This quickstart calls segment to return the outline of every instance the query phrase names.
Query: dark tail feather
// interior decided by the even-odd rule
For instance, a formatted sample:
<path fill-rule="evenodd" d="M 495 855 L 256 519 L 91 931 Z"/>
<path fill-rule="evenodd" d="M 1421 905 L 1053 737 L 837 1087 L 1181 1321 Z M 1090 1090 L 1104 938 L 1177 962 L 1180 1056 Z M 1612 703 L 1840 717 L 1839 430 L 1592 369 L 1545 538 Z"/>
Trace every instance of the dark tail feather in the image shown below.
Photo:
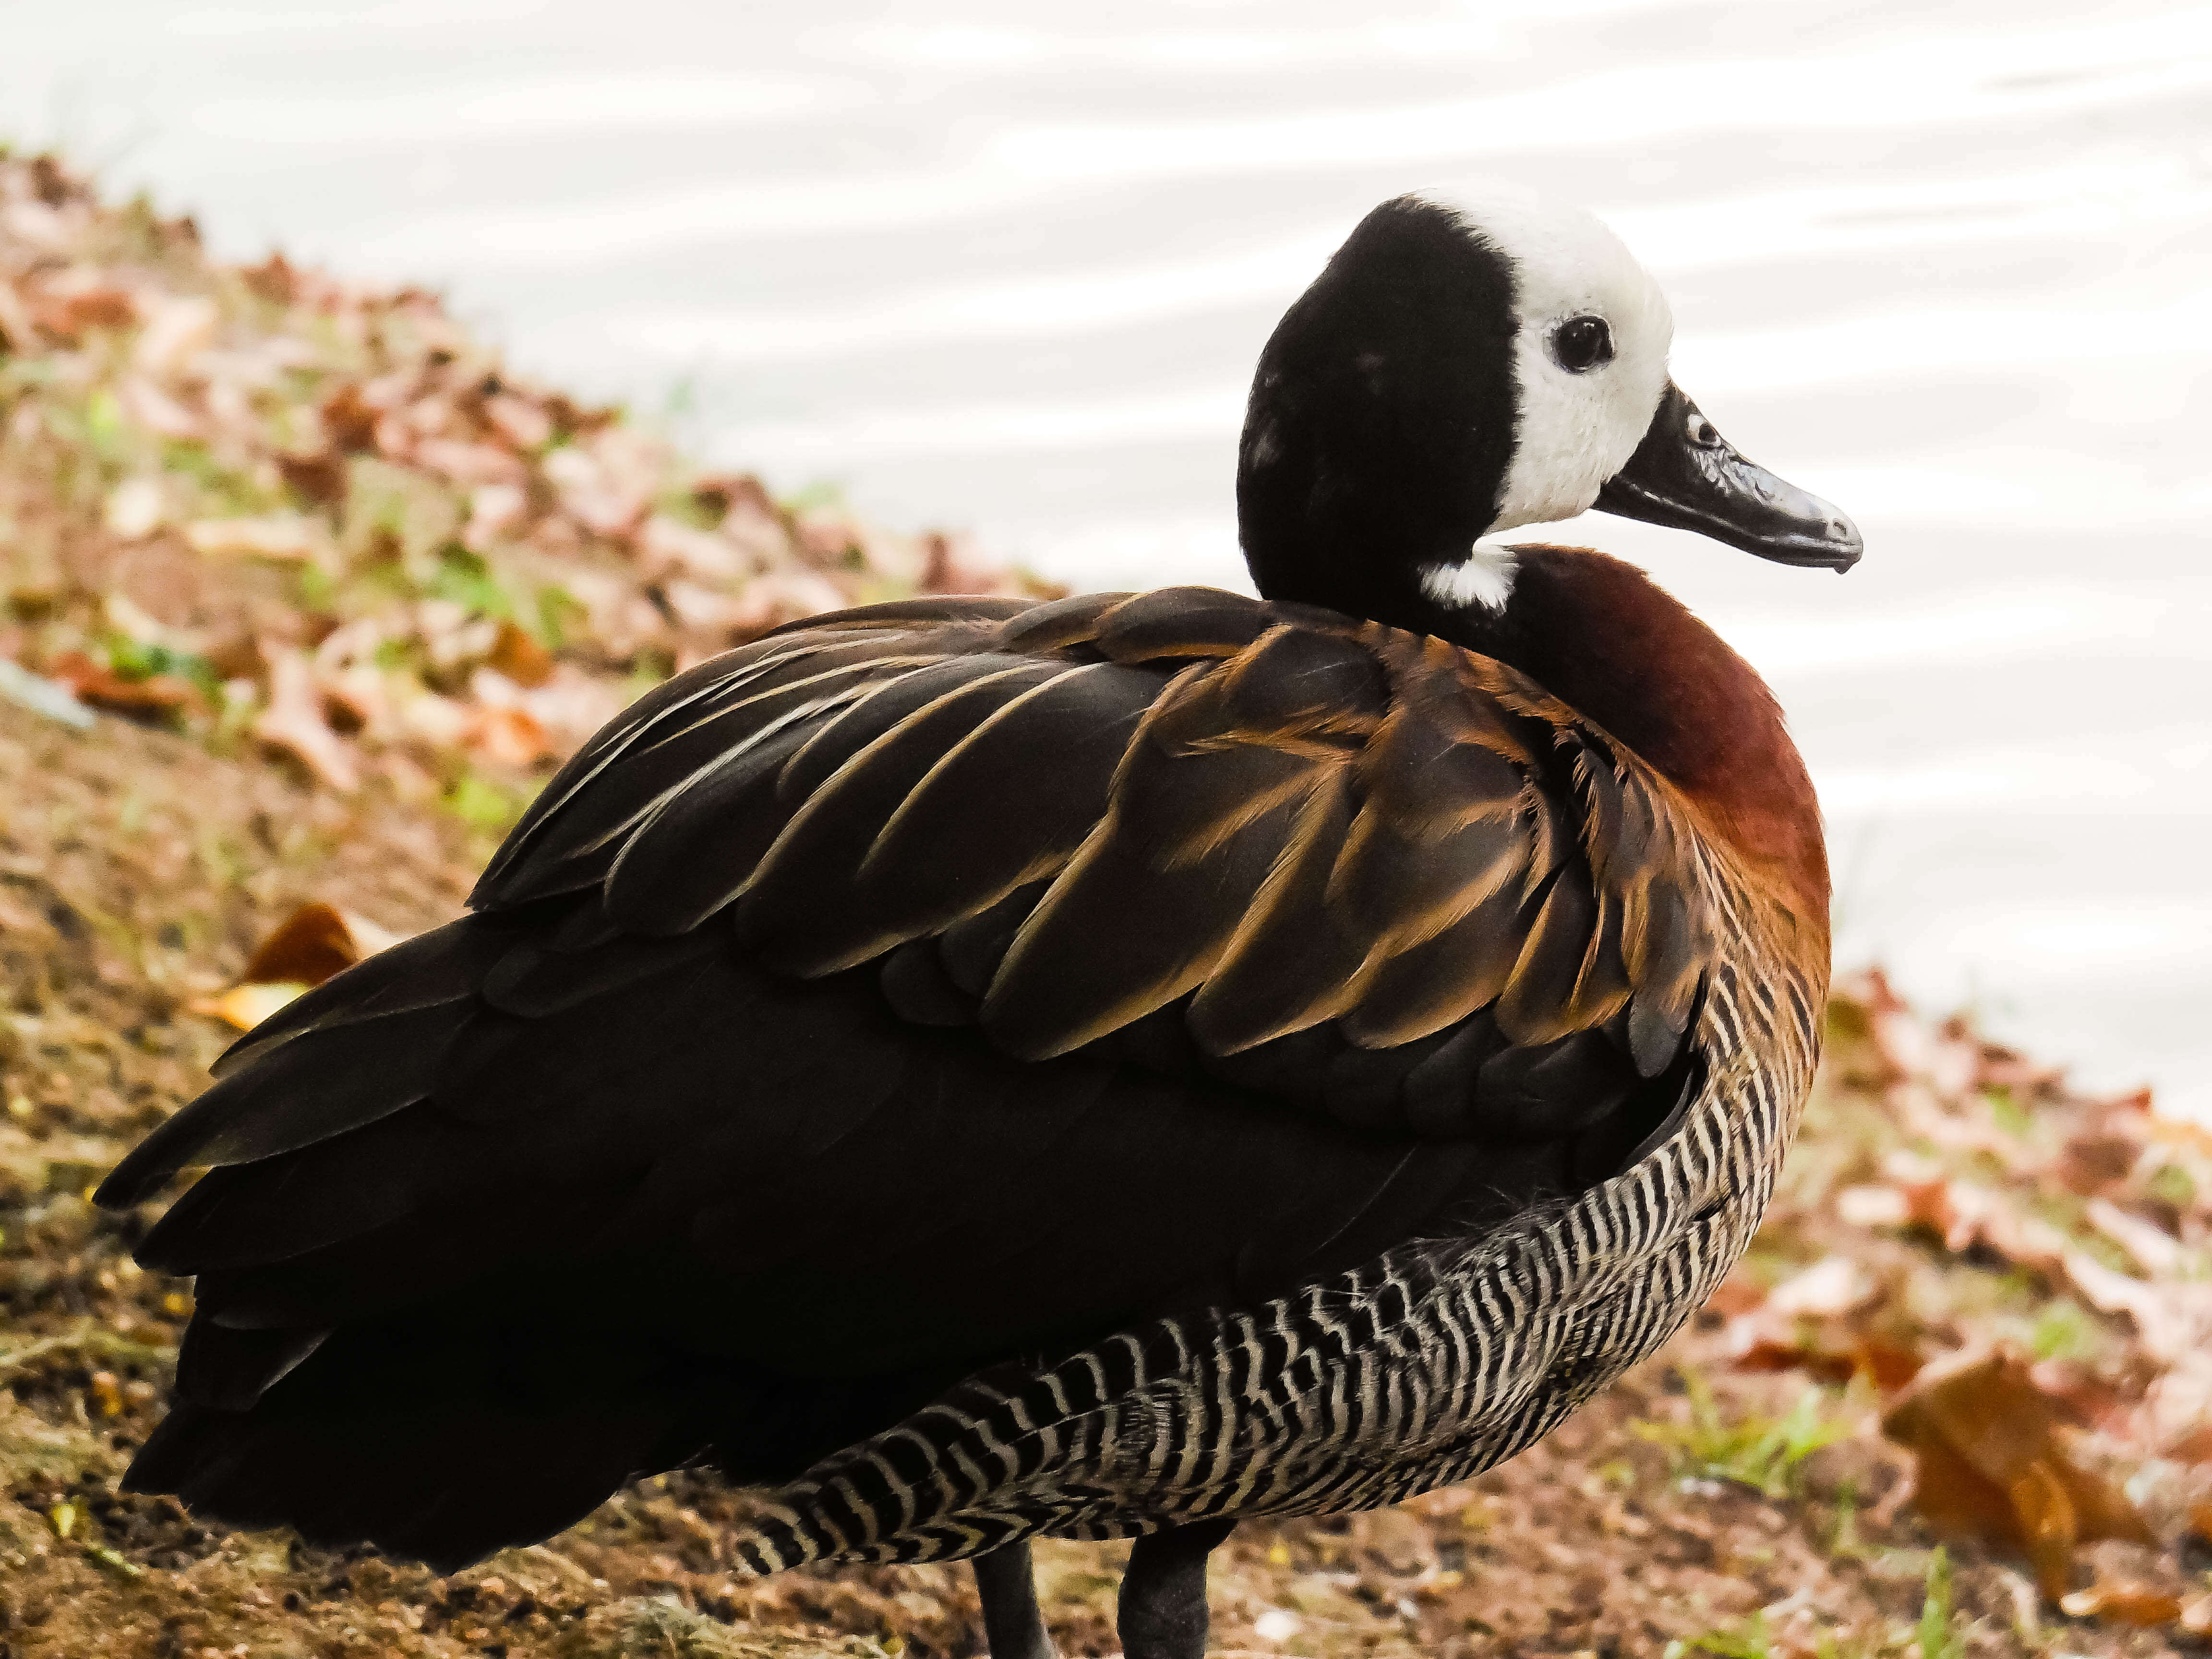
<path fill-rule="evenodd" d="M 189 1328 L 177 1361 L 176 1391 L 180 1398 L 227 1412 L 246 1412 L 271 1387 L 310 1356 L 328 1334 L 322 1330 L 233 1329 L 199 1317 Z"/>
<path fill-rule="evenodd" d="M 214 1068 L 221 1080 L 149 1134 L 101 1183 L 94 1200 L 112 1209 L 142 1202 L 185 1165 L 248 1164 L 307 1146 L 387 1117 L 424 1097 L 447 1042 L 466 1022 L 483 974 L 512 946 L 511 931 L 496 921 L 469 916 L 371 957 L 306 994 L 234 1045 Z"/>
<path fill-rule="evenodd" d="M 702 1453 L 714 1436 L 714 1380 L 684 1365 L 659 1362 L 611 1332 L 550 1340 L 543 1327 L 464 1329 L 417 1317 L 337 1331 L 243 1409 L 223 1408 L 248 1393 L 256 1365 L 291 1358 L 228 1350 L 278 1333 L 231 1333 L 205 1349 L 212 1363 L 172 1411 L 131 1462 L 125 1489 L 176 1494 L 198 1513 L 244 1528 L 289 1524 L 311 1542 L 334 1547 L 366 1542 L 453 1571 L 507 1546 L 536 1542 L 580 1519 L 634 1474 L 671 1468 Z"/>
<path fill-rule="evenodd" d="M 175 1494 L 199 1515 L 245 1528 L 290 1525 L 311 1542 L 337 1548 L 364 1541 L 451 1572 L 509 1546 L 538 1542 L 580 1520 L 635 1475 L 710 1462 L 738 1485 L 770 1485 L 794 1478 L 821 1457 L 888 1427 L 943 1392 L 958 1376 L 943 1366 L 860 1377 L 795 1377 L 733 1354 L 674 1354 L 626 1318 L 610 1285 L 574 1284 L 566 1317 L 512 1284 L 329 1334 L 227 1329 L 200 1313 L 186 1336 L 176 1404 L 129 1468 L 126 1490 Z"/>

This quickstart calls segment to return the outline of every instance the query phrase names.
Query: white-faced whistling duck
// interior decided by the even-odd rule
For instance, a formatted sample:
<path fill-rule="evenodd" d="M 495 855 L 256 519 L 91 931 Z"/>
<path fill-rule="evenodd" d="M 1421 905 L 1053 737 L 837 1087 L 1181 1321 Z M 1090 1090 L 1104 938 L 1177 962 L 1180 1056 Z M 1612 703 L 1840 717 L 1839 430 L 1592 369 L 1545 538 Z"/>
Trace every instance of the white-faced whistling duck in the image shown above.
<path fill-rule="evenodd" d="M 1595 551 L 1480 539 L 1593 507 L 1684 527 L 1783 563 L 1845 569 L 1861 550 L 1848 519 L 1737 454 L 1668 378 L 1666 301 L 1613 234 L 1584 214 L 1513 197 L 1460 205 L 1408 196 L 1370 213 L 1273 333 L 1252 386 L 1236 487 L 1257 599 L 1194 586 L 1036 603 L 933 597 L 815 617 L 675 676 L 605 727 L 556 775 L 483 873 L 466 917 L 362 962 L 255 1030 L 101 1187 L 103 1204 L 136 1206 L 189 1165 L 212 1165 L 143 1240 L 143 1264 L 198 1279 L 171 1409 L 128 1475 L 213 1517 L 459 1566 L 575 1522 L 635 1473 L 709 1464 L 763 1500 L 732 1551 L 747 1567 L 973 1559 L 994 1659 L 1044 1659 L 1028 1539 L 1135 1536 L 1119 1614 L 1131 1659 L 1192 1659 L 1204 1645 L 1206 1555 L 1240 1518 L 1362 1510 L 1468 1477 L 1528 1446 L 1681 1324 L 1739 1255 L 1759 1217 L 1813 1073 L 1829 967 L 1828 878 L 1814 791 L 1770 692 L 1742 659 L 1638 569 Z"/>

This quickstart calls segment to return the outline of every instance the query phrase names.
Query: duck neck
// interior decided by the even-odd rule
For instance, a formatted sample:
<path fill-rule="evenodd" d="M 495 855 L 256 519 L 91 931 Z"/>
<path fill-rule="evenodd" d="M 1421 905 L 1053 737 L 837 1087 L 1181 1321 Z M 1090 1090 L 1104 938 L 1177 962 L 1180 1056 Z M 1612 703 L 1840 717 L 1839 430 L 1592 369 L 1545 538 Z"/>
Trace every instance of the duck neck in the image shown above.
<path fill-rule="evenodd" d="M 1340 495 L 1271 523 L 1266 502 L 1243 501 L 1240 517 L 1247 562 L 1257 590 L 1266 598 L 1311 604 L 1413 631 L 1451 637 L 1455 613 L 1437 603 L 1420 586 L 1419 572 L 1462 562 L 1489 517 L 1488 503 L 1468 503 L 1458 512 L 1436 502 L 1346 487 Z"/>

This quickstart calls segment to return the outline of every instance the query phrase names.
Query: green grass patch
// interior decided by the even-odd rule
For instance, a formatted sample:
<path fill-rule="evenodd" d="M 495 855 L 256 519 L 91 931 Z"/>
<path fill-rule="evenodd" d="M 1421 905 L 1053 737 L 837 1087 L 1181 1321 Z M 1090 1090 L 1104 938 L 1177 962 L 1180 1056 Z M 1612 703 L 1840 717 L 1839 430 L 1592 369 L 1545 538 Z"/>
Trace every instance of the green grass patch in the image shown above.
<path fill-rule="evenodd" d="M 1917 1629 L 1922 1659 L 1966 1659 L 1966 1644 L 1956 1628 L 1957 1620 L 1954 1607 L 1952 1567 L 1947 1551 L 1940 1546 L 1932 1552 L 1924 1582 L 1923 1605 Z"/>
<path fill-rule="evenodd" d="M 548 650 L 558 652 L 572 641 L 583 636 L 589 621 L 589 609 L 565 588 L 556 584 L 547 584 L 539 587 L 536 594 L 536 636 Z"/>
<path fill-rule="evenodd" d="M 442 797 L 445 807 L 473 830 L 502 835 L 520 819 L 536 791 L 511 788 L 471 771 L 459 777 Z"/>
<path fill-rule="evenodd" d="M 102 635 L 97 643 L 111 670 L 125 680 L 143 681 L 161 676 L 184 680 L 198 687 L 213 703 L 222 701 L 221 683 L 212 665 L 204 656 L 163 644 L 140 641 L 112 629 Z"/>
<path fill-rule="evenodd" d="M 2094 1358 L 2105 1346 L 2104 1332 L 2098 1320 L 2070 1297 L 2055 1296 L 2046 1301 L 2035 1316 L 2029 1334 L 2029 1345 L 2038 1360 L 2051 1359 L 2086 1361 Z"/>
<path fill-rule="evenodd" d="M 471 613 L 503 620 L 515 620 L 517 609 L 512 598 L 500 584 L 485 560 L 456 544 L 442 549 L 434 574 L 425 587 L 427 596 L 447 600 L 464 605 Z"/>
<path fill-rule="evenodd" d="M 1995 1087 L 1984 1090 L 1981 1097 L 1989 1109 L 1993 1120 L 2002 1131 L 2016 1139 L 2026 1139 L 2032 1136 L 2035 1122 L 2031 1114 L 2019 1103 L 2008 1088 Z"/>
<path fill-rule="evenodd" d="M 1731 1629 L 1710 1631 L 1692 1638 L 1669 1642 L 1663 1650 L 1663 1659 L 1686 1659 L 1686 1655 L 1703 1654 L 1715 1656 L 1717 1659 L 1770 1659 L 1776 1650 L 1763 1613 L 1754 1615 Z"/>
<path fill-rule="evenodd" d="M 1849 1425 L 1827 1415 L 1827 1392 L 1817 1386 L 1808 1387 L 1784 1416 L 1774 1418 L 1754 1413 L 1733 1421 L 1723 1419 L 1709 1384 L 1695 1371 L 1682 1372 L 1691 1414 L 1686 1424 L 1641 1420 L 1630 1425 L 1636 1434 L 1666 1449 L 1678 1476 L 1723 1480 L 1747 1487 L 1769 1498 L 1784 1498 L 1796 1492 L 1801 1465 L 1814 1453 L 1848 1434 Z"/>
<path fill-rule="evenodd" d="M 2184 1210 L 2193 1208 L 2197 1201 L 2197 1185 L 2191 1175 L 2178 1164 L 2163 1164 L 2149 1176 L 2145 1184 L 2146 1194 L 2156 1201 Z"/>
<path fill-rule="evenodd" d="M 202 499 L 204 507 L 223 516 L 243 516 L 264 511 L 273 504 L 270 496 L 247 474 L 223 464 L 204 444 L 192 441 L 169 440 L 163 444 L 161 455 L 162 471 L 190 480 Z"/>

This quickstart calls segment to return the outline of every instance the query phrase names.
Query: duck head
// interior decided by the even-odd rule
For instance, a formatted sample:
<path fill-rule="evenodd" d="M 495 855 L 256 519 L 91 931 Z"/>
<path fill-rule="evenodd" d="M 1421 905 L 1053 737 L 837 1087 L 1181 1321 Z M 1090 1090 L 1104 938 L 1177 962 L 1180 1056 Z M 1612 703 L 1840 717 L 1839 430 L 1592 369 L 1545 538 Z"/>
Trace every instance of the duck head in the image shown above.
<path fill-rule="evenodd" d="M 1584 211 L 1503 191 L 1475 201 L 1403 196 L 1370 212 L 1277 327 L 1258 364 L 1240 449 L 1237 497 L 1243 548 L 1261 592 L 1455 638 L 1457 614 L 1504 607 L 1516 564 L 1511 554 L 1476 546 L 1482 536 L 1593 508 L 1691 530 L 1778 562 L 1845 570 L 1860 556 L 1860 535 L 1841 511 L 1752 463 L 1729 445 L 1668 374 L 1672 318 L 1662 293 L 1611 230 Z"/>

